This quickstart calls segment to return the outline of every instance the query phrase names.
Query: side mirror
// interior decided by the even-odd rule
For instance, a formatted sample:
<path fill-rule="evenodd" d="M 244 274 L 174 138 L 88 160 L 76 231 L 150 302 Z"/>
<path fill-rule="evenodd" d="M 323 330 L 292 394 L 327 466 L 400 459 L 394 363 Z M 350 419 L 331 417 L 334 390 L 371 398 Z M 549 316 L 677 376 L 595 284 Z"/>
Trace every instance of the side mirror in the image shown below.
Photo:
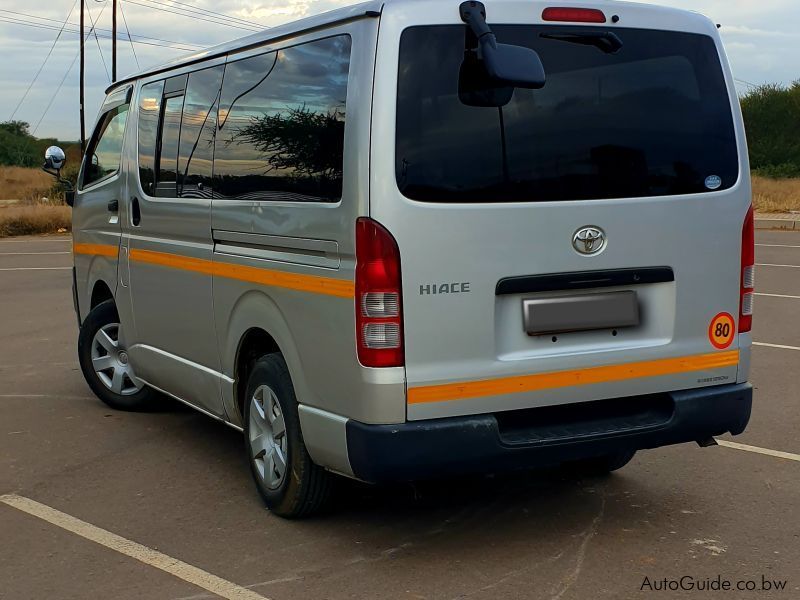
<path fill-rule="evenodd" d="M 57 146 L 51 146 L 46 149 L 45 154 L 45 162 L 42 169 L 49 174 L 57 178 L 65 190 L 65 201 L 69 206 L 73 206 L 75 197 L 74 189 L 71 183 L 67 180 L 61 178 L 60 173 L 66 161 L 66 156 L 64 150 Z"/>
<path fill-rule="evenodd" d="M 460 68 L 458 90 L 460 102 L 466 106 L 479 107 L 503 107 L 510 103 L 514 94 L 514 87 L 499 83 L 489 75 L 483 62 L 478 59 L 476 52 L 467 50 Z"/>
<path fill-rule="evenodd" d="M 55 171 L 56 177 L 63 167 L 66 160 L 65 152 L 59 146 L 49 146 L 45 152 L 45 163 L 43 168 L 47 171 L 51 170 Z"/>
<path fill-rule="evenodd" d="M 496 38 L 486 21 L 486 11 L 483 4 L 475 0 L 467 0 L 460 5 L 459 10 L 462 19 L 468 26 L 472 36 L 468 36 L 459 81 L 459 96 L 462 102 L 470 106 L 501 107 L 511 101 L 514 88 L 540 89 L 546 84 L 546 73 L 540 57 L 535 50 L 525 47 L 498 43 Z"/>
<path fill-rule="evenodd" d="M 493 36 L 488 35 L 481 38 L 481 46 L 483 61 L 489 76 L 497 82 L 508 86 L 531 89 L 541 89 L 546 84 L 546 76 L 544 66 L 537 52 L 529 48 L 518 46 L 497 43 Z"/>

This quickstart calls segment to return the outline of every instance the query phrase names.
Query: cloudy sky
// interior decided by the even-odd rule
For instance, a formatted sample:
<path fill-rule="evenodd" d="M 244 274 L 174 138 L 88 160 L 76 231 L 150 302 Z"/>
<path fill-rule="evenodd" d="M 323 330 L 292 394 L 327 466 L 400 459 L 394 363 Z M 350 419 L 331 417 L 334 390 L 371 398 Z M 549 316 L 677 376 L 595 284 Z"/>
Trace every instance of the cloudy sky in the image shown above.
<path fill-rule="evenodd" d="M 12 118 L 29 122 L 38 137 L 54 136 L 73 140 L 79 137 L 78 112 L 78 37 L 76 33 L 79 14 L 78 0 L 53 0 L 37 3 L 26 0 L 0 0 L 0 52 L 3 58 L 0 74 L 0 122 Z M 245 35 L 259 26 L 271 26 L 350 3 L 354 0 L 161 0 L 119 0 L 124 16 L 117 17 L 120 31 L 126 36 L 125 21 L 135 43 L 118 42 L 118 73 L 122 75 L 163 62 L 195 48 L 207 46 Z M 800 78 L 800 2 L 796 0 L 644 0 L 649 2 L 700 11 L 723 25 L 722 32 L 740 91 L 746 91 L 748 85 L 769 82 L 789 83 Z M 111 0 L 86 0 L 88 9 L 87 23 L 96 22 L 97 32 L 87 42 L 87 80 L 86 93 L 87 129 L 91 126 L 109 80 L 111 49 L 109 34 L 111 26 Z M 53 43 L 68 13 L 69 23 L 53 48 Z M 26 90 L 43 64 L 41 72 L 26 97 Z M 222 19 L 216 13 L 223 13 L 228 18 Z M 45 60 L 52 46 L 52 54 Z"/>

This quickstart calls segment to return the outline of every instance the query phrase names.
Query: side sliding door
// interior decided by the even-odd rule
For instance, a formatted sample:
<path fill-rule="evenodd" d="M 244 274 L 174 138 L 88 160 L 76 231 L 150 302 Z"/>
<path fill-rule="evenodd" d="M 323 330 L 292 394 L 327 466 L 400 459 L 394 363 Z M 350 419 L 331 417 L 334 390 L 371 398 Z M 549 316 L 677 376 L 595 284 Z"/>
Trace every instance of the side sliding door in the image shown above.
<path fill-rule="evenodd" d="M 129 287 L 135 324 L 135 339 L 130 352 L 138 376 L 151 385 L 219 418 L 224 416 L 220 393 L 220 370 L 213 318 L 211 263 L 213 245 L 211 231 L 211 182 L 218 101 L 225 66 L 220 62 L 200 69 L 145 81 L 138 93 L 138 169 L 132 169 L 128 217 L 123 227 L 128 248 Z"/>

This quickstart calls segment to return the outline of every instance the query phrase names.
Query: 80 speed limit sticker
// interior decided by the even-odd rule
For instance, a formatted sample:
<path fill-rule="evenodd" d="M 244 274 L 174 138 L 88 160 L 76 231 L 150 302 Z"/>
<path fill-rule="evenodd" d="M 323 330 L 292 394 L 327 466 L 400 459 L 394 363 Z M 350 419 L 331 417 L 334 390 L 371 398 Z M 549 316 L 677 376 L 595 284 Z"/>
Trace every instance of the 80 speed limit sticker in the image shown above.
<path fill-rule="evenodd" d="M 728 313 L 720 313 L 712 320 L 709 329 L 709 339 L 712 345 L 716 348 L 722 350 L 729 348 L 733 342 L 736 331 L 736 323 L 732 315 Z"/>

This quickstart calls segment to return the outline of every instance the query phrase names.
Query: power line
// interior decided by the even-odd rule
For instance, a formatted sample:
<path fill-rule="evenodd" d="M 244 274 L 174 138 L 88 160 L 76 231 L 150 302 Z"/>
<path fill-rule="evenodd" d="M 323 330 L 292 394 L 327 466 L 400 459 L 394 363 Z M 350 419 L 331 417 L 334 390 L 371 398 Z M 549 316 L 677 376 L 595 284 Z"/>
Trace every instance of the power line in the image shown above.
<path fill-rule="evenodd" d="M 75 0 L 66 18 L 61 26 L 44 60 L 37 71 L 27 88 L 19 102 L 14 109 L 9 119 L 12 120 L 28 95 L 49 59 L 66 26 L 68 21 L 74 10 L 78 0 Z"/>
<path fill-rule="evenodd" d="M 170 0 L 169 3 L 159 0 L 145 0 L 148 2 L 168 8 L 193 13 L 197 13 L 206 16 L 216 17 L 225 21 L 243 26 L 243 28 L 255 28 L 259 30 L 265 28 L 261 24 L 229 15 L 195 6 L 187 3 L 176 0 Z M 181 8 L 178 6 L 183 6 L 188 8 Z"/>
<path fill-rule="evenodd" d="M 130 30 L 128 26 L 124 12 L 122 0 L 120 0 L 119 5 L 120 11 L 130 44 L 134 59 L 137 65 L 137 69 L 141 69 L 135 49 L 131 36 Z"/>
<path fill-rule="evenodd" d="M 254 32 L 261 31 L 263 28 L 259 26 L 247 26 L 216 20 L 205 18 L 196 13 L 188 12 L 181 12 L 164 7 L 168 5 L 158 6 L 162 3 L 156 3 L 152 0 L 148 0 L 155 3 L 154 4 L 146 4 L 133 0 L 127 0 L 128 3 L 177 15 L 211 23 L 219 25 L 223 25 L 234 28 Z M 182 11 L 187 9 L 178 9 Z"/>
<path fill-rule="evenodd" d="M 24 26 L 46 30 L 58 30 L 59 28 L 54 26 L 38 23 L 34 23 L 20 19 L 13 18 L 0 15 L 0 22 Z M 133 41 L 133 43 L 167 48 L 191 52 L 197 50 L 197 47 L 190 47 L 186 46 L 181 42 L 170 42 L 166 44 L 137 39 Z M 80 34 L 79 30 L 64 29 L 64 33 Z M 111 39 L 110 35 L 97 34 L 104 39 Z M 118 36 L 118 39 L 125 39 Z"/>
<path fill-rule="evenodd" d="M 0 9 L 0 13 L 6 13 L 18 15 L 18 17 L 6 17 L 0 14 L 0 17 L 22 21 L 26 21 L 23 19 L 19 19 L 19 16 L 24 17 L 46 21 L 51 21 L 61 23 L 60 20 L 53 19 L 10 10 Z M 179 44 L 185 46 L 195 46 L 199 49 L 203 48 L 203 45 L 159 38 L 155 37 L 139 35 L 132 35 L 132 37 L 144 40 L 149 40 L 163 42 L 171 44 Z M 111 30 L 99 27 L 95 27 L 95 31 L 102 32 L 112 33 Z M 68 22 L 65 24 L 74 27 L 78 27 L 78 23 Z M 39 24 L 48 27 L 54 26 L 44 23 Z M 75 0 L 75 5 L 77 5 L 77 0 Z"/>
<path fill-rule="evenodd" d="M 88 5 L 86 5 L 85 8 L 90 20 L 91 26 L 91 30 L 93 30 L 102 63 L 108 79 L 111 81 L 111 79 L 104 57 L 97 33 L 95 26 L 95 22 L 92 18 Z M 98 16 L 98 22 L 100 17 L 105 6 L 105 5 L 101 8 L 101 12 Z M 87 0 L 81 0 L 85 3 Z"/>
<path fill-rule="evenodd" d="M 223 18 L 232 21 L 237 21 L 244 25 L 251 26 L 255 26 L 259 28 L 265 27 L 256 22 L 225 14 L 195 6 L 187 3 L 176 0 L 171 0 L 168 6 L 171 5 L 179 5 L 188 7 L 186 10 L 205 13 L 214 16 Z M 166 3 L 156 0 L 150 0 L 158 4 L 164 4 Z"/>
<path fill-rule="evenodd" d="M 80 54 L 80 49 L 74 57 L 51 98 L 36 125 L 32 131 L 31 135 L 34 136 L 59 93 Z M 95 26 L 92 27 L 84 39 L 84 43 L 92 34 Z M 104 5 L 98 15 L 98 21 L 105 7 Z"/>

